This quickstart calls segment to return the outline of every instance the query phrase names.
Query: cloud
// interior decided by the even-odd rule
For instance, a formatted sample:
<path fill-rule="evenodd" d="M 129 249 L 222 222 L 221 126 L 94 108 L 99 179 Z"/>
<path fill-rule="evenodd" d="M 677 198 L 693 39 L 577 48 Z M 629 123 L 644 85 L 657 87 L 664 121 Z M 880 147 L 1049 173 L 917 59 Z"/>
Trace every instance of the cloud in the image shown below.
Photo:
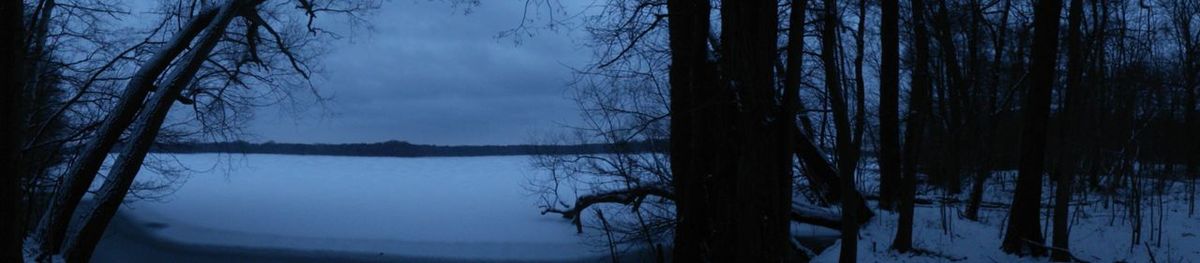
<path fill-rule="evenodd" d="M 568 97 L 568 82 L 573 78 L 569 66 L 583 66 L 591 57 L 577 41 L 585 38 L 581 32 L 541 32 L 517 45 L 510 39 L 496 39 L 497 32 L 514 28 L 520 21 L 524 5 L 523 1 L 485 1 L 466 15 L 441 1 L 390 1 L 370 19 L 374 31 L 331 43 L 330 53 L 325 59 L 325 75 L 316 82 L 320 90 L 335 97 L 326 114 L 309 110 L 298 119 L 269 109 L 252 122 L 250 131 L 256 134 L 255 139 L 288 142 L 370 142 L 396 139 L 422 143 L 447 144 L 511 144 L 528 142 L 530 134 L 560 128 L 562 123 L 575 123 L 578 118 L 576 107 Z"/>

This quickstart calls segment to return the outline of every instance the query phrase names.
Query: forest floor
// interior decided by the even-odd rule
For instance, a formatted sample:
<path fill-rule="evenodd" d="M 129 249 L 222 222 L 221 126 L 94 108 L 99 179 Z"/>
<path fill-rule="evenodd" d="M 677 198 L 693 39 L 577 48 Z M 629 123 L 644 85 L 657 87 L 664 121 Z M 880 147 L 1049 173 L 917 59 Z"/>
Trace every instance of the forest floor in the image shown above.
<path fill-rule="evenodd" d="M 1142 179 L 1140 198 L 1131 198 L 1136 194 L 1130 186 L 1114 195 L 1100 195 L 1092 190 L 1085 194 L 1077 192 L 1072 201 L 1070 223 L 1070 250 L 1076 258 L 1089 262 L 1200 262 L 1200 211 L 1189 213 L 1189 195 L 1186 182 L 1167 180 L 1160 184 L 1155 179 Z M 877 214 L 861 231 L 857 249 L 859 262 L 1050 262 L 1048 257 L 1020 257 L 1003 253 L 1000 249 L 1009 204 L 1012 196 L 1016 172 L 996 172 L 988 181 L 984 201 L 997 205 L 980 209 L 980 221 L 971 221 L 962 216 L 965 206 L 962 202 L 943 205 L 938 202 L 916 206 L 913 229 L 914 235 L 913 246 L 923 252 L 902 254 L 889 250 L 896 232 L 898 214 L 877 209 Z M 1052 229 L 1053 186 L 1047 183 L 1042 192 L 1042 232 L 1046 239 L 1045 245 L 1050 245 Z M 934 200 L 952 199 L 967 200 L 969 185 L 968 181 L 961 195 L 943 196 L 941 189 L 924 187 L 918 190 L 919 199 Z M 837 262 L 842 242 L 838 241 L 815 257 L 811 262 Z M 873 189 L 874 178 L 863 178 L 859 182 L 869 182 L 861 189 Z M 1161 186 L 1163 195 L 1155 194 Z"/>

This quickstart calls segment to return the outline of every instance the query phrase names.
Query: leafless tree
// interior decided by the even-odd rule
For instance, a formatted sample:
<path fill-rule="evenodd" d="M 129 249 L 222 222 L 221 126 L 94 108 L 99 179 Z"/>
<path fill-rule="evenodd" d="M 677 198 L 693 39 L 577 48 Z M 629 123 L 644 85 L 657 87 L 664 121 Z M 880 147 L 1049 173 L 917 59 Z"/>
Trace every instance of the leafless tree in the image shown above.
<path fill-rule="evenodd" d="M 0 203 L 0 209 L 7 214 L 0 221 L 0 260 L 15 262 L 22 261 L 22 229 L 23 223 L 17 215 L 21 209 L 22 191 L 20 182 L 22 173 L 20 146 L 23 140 L 22 129 L 23 131 L 22 94 L 24 83 L 22 73 L 24 62 L 24 42 L 22 38 L 23 26 L 22 21 L 24 5 L 21 1 L 8 1 L 0 4 L 0 31 L 7 33 L 0 40 L 0 67 L 5 68 L 0 85 L 0 124 L 0 169 L 6 173 L 0 176 Z"/>
<path fill-rule="evenodd" d="M 310 63 L 319 52 L 319 40 L 337 36 L 318 27 L 313 21 L 321 13 L 342 14 L 353 20 L 362 20 L 358 15 L 377 6 L 378 1 L 278 1 L 233 0 L 216 3 L 205 1 L 166 2 L 161 9 L 164 18 L 158 28 L 180 27 L 180 31 L 162 30 L 161 38 L 166 38 L 156 52 L 144 54 L 150 58 L 136 64 L 138 69 L 127 79 L 115 106 L 106 109 L 105 117 L 62 178 L 34 236 L 39 248 L 37 252 L 43 260 L 58 255 L 69 261 L 86 261 L 108 222 L 125 198 L 148 152 L 164 127 L 172 107 L 177 102 L 192 106 L 194 121 L 206 129 L 225 130 L 237 126 L 236 116 L 267 95 L 285 95 L 298 88 L 312 88 L 307 80 L 316 69 Z M 85 212 L 77 233 L 68 236 L 70 218 L 110 152 L 116 146 L 127 128 L 131 135 L 120 145 L 119 154 L 96 198 L 98 205 Z"/>

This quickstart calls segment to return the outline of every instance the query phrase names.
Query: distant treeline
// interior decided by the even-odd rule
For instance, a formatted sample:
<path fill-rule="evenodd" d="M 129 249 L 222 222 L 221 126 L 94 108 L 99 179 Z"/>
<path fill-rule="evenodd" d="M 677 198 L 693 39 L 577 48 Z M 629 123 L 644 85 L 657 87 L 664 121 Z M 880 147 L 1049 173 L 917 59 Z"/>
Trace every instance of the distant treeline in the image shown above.
<path fill-rule="evenodd" d="M 447 146 L 414 144 L 403 141 L 391 141 L 375 143 L 327 144 L 267 143 L 252 143 L 240 140 L 231 142 L 205 143 L 169 143 L 156 145 L 153 151 L 163 153 L 243 153 L 309 155 L 416 157 L 459 156 L 493 156 L 547 154 L 557 155 L 564 154 L 594 154 L 624 152 L 651 152 L 660 151 L 666 145 L 666 141 L 642 141 L 619 144 L 538 145 L 496 145 L 474 146 Z"/>

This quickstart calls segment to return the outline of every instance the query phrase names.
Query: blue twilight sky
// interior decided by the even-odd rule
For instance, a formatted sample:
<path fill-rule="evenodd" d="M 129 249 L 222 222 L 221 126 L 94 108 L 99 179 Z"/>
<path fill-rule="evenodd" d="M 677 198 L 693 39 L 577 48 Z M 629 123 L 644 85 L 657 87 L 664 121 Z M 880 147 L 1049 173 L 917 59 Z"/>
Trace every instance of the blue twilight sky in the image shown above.
<path fill-rule="evenodd" d="M 341 143 L 401 140 L 425 144 L 513 144 L 526 143 L 539 134 L 554 132 L 579 120 L 575 104 L 568 96 L 573 67 L 584 67 L 593 53 L 580 45 L 587 39 L 584 33 L 566 28 L 555 31 L 540 30 L 532 37 L 522 37 L 519 45 L 511 38 L 496 38 L 499 32 L 514 28 L 520 23 L 525 6 L 523 0 L 485 0 L 468 14 L 444 1 L 397 0 L 386 1 L 377 13 L 368 18 L 374 30 L 333 42 L 324 64 L 325 72 L 316 82 L 319 89 L 334 99 L 323 106 L 312 106 L 303 111 L 286 111 L 275 108 L 261 109 L 249 127 L 251 141 L 266 141 L 310 143 Z"/>

